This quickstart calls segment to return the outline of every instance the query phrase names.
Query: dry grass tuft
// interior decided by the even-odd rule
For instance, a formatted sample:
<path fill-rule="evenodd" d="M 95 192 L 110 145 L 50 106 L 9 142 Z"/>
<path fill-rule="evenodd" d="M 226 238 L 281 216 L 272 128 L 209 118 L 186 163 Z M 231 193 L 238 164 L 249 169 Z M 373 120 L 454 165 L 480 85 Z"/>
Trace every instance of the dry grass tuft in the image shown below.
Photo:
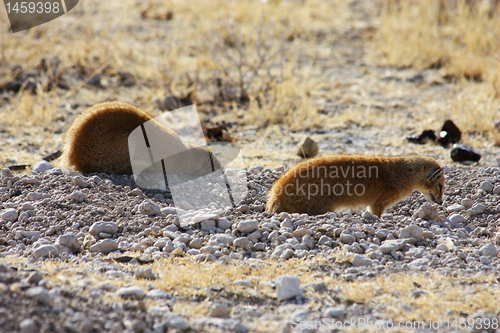
<path fill-rule="evenodd" d="M 477 3 L 465 0 L 449 1 L 435 1 L 431 0 L 417 1 L 404 0 L 399 2 L 389 1 L 384 2 L 381 18 L 381 24 L 374 47 L 374 52 L 381 64 L 403 68 L 407 67 L 422 68 L 442 68 L 444 76 L 478 81 L 485 80 L 491 84 L 496 94 L 500 92 L 498 85 L 498 71 L 500 48 L 500 16 L 495 8 L 478 8 Z"/>

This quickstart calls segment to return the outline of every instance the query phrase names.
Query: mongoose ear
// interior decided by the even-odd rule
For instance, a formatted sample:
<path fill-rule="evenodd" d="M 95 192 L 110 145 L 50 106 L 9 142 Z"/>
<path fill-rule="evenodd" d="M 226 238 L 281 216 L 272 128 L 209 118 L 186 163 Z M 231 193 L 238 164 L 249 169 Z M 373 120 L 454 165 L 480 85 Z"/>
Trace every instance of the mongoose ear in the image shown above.
<path fill-rule="evenodd" d="M 432 182 L 434 182 L 438 180 L 444 173 L 444 168 L 443 167 L 433 170 L 431 170 L 427 176 L 427 179 Z"/>

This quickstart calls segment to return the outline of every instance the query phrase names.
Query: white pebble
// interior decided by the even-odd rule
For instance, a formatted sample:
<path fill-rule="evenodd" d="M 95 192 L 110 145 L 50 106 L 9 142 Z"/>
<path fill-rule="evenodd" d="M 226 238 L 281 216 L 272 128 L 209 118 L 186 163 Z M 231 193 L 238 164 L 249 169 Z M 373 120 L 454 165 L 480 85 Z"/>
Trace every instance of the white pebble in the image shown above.
<path fill-rule="evenodd" d="M 290 299 L 302 295 L 303 291 L 300 287 L 301 282 L 299 278 L 294 276 L 282 275 L 277 280 L 275 283 L 278 301 Z"/>

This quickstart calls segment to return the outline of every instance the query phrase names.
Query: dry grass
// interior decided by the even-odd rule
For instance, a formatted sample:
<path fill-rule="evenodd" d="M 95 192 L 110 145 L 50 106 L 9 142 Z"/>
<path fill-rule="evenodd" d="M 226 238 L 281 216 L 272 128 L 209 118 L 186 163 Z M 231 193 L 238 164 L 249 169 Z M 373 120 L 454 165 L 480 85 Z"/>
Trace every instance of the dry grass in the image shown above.
<path fill-rule="evenodd" d="M 473 132 L 473 138 L 469 138 L 464 141 L 483 147 L 490 147 L 494 141 L 493 123 L 499 119 L 500 75 L 500 15 L 497 8 L 488 6 L 489 1 L 473 2 L 464 0 L 448 1 L 414 1 L 404 0 L 399 2 L 391 1 L 384 2 L 379 29 L 371 49 L 372 55 L 380 65 L 402 68 L 412 67 L 417 69 L 440 68 L 440 76 L 458 83 L 460 87 L 447 105 L 440 105 L 442 110 L 429 119 L 436 122 L 450 117 L 465 131 Z M 482 83 L 469 84 L 473 81 Z M 477 134 L 483 135 L 478 139 Z"/>

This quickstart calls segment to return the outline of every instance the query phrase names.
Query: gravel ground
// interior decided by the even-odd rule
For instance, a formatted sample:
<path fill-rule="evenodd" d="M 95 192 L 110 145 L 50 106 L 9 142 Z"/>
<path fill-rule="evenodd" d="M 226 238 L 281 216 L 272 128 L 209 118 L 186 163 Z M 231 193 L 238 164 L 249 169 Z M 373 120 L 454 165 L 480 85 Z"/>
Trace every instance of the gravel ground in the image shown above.
<path fill-rule="evenodd" d="M 417 277 L 440 276 L 462 279 L 476 278 L 476 283 L 489 287 L 485 304 L 477 303 L 467 311 L 443 310 L 448 318 L 489 318 L 497 321 L 499 288 L 494 277 L 500 268 L 497 243 L 500 215 L 500 167 L 479 168 L 463 166 L 446 167 L 446 188 L 443 206 L 432 205 L 418 192 L 388 210 L 380 220 L 367 212 L 340 212 L 316 216 L 281 213 L 276 216 L 264 211 L 265 193 L 286 168 L 267 169 L 256 166 L 248 169 L 249 196 L 242 204 L 224 213 L 214 212 L 209 219 L 189 223 L 179 222 L 168 191 L 143 191 L 135 186 L 132 177 L 101 174 L 83 175 L 54 168 L 42 173 L 14 175 L 7 169 L 2 170 L 0 182 L 0 326 L 4 332 L 168 332 L 228 331 L 233 332 L 315 332 L 332 332 L 332 324 L 350 321 L 348 330 L 358 330 L 364 319 L 381 324 L 397 320 L 381 296 L 369 302 L 357 301 L 348 291 L 357 283 L 381 282 L 380 277 L 414 281 L 409 297 L 416 300 L 433 292 L 416 282 Z M 226 285 L 178 287 L 162 284 L 173 272 L 161 267 L 167 265 L 206 267 L 221 271 L 235 269 L 245 271 L 246 279 L 229 279 Z M 421 331 L 435 331 L 429 318 L 416 315 L 414 320 L 427 320 Z M 416 309 L 403 302 L 397 302 L 391 306 L 416 313 Z M 270 275 L 252 273 L 255 267 L 261 270 L 284 268 Z M 293 266 L 307 268 L 307 273 L 291 274 Z M 453 331 L 451 326 L 441 325 L 440 331 Z M 232 288 L 246 288 L 245 292 L 231 293 Z"/>

